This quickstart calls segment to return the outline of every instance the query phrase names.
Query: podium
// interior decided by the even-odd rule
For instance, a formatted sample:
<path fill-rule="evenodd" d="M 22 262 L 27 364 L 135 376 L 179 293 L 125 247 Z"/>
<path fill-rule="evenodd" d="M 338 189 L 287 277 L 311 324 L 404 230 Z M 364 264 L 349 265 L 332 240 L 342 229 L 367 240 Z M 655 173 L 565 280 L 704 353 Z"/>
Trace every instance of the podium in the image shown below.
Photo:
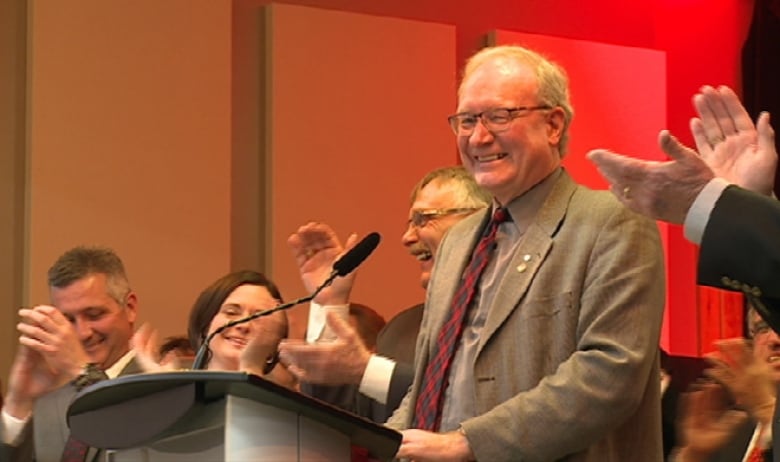
<path fill-rule="evenodd" d="M 215 461 L 238 462 L 299 462 L 350 461 L 351 444 L 367 448 L 373 459 L 391 461 L 400 444 L 401 434 L 393 430 L 253 375 L 239 372 L 187 371 L 131 375 L 100 382 L 83 390 L 75 397 L 68 410 L 68 420 L 72 435 L 93 447 L 105 449 L 109 462 L 180 462 Z"/>

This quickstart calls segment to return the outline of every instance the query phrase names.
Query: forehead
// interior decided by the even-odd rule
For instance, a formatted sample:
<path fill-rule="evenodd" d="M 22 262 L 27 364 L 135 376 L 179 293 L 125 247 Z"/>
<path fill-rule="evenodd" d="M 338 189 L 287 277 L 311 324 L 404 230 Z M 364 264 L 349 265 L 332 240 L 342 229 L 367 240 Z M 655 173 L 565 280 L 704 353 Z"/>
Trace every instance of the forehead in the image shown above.
<path fill-rule="evenodd" d="M 533 103 L 538 92 L 538 80 L 532 67 L 524 63 L 502 59 L 485 62 L 465 78 L 460 87 L 458 102 L 458 113 L 470 110 L 483 110 L 490 107 L 510 106 Z"/>
<path fill-rule="evenodd" d="M 433 180 L 419 191 L 411 207 L 413 209 L 446 208 L 450 208 L 455 207 L 456 188 L 455 184 L 451 181 Z"/>
<path fill-rule="evenodd" d="M 267 308 L 270 305 L 275 305 L 276 301 L 267 288 L 263 286 L 247 284 L 244 284 L 233 290 L 226 298 L 222 304 L 234 304 L 252 307 L 258 306 Z"/>
<path fill-rule="evenodd" d="M 118 305 L 116 301 L 109 295 L 107 281 L 105 274 L 92 274 L 80 279 L 63 288 L 58 288 L 54 287 L 50 288 L 50 295 L 52 304 L 62 311 L 67 313 L 71 313 L 94 307 L 108 307 Z"/>

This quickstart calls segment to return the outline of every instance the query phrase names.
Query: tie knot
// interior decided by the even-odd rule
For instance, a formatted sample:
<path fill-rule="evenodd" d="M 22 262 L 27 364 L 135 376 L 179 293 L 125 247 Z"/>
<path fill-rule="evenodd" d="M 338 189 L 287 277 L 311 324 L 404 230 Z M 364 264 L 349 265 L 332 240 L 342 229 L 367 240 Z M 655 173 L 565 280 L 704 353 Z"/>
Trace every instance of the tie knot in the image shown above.
<path fill-rule="evenodd" d="M 495 210 L 493 214 L 492 221 L 498 224 L 502 223 L 508 220 L 509 219 L 509 215 L 506 208 L 502 207 L 500 207 Z"/>

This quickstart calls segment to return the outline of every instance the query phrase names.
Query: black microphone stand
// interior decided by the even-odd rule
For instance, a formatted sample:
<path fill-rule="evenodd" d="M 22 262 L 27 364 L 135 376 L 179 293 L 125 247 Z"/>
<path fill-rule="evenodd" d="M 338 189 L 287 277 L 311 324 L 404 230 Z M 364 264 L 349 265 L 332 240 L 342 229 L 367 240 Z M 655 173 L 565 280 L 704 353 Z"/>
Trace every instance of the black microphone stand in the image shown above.
<path fill-rule="evenodd" d="M 325 281 L 316 288 L 310 295 L 297 299 L 293 301 L 281 304 L 271 309 L 260 311 L 249 316 L 228 322 L 218 328 L 208 335 L 200 347 L 192 364 L 192 370 L 202 370 L 205 365 L 206 358 L 210 352 L 209 346 L 210 342 L 214 337 L 227 329 L 236 325 L 246 323 L 263 316 L 267 316 L 276 312 L 287 309 L 297 305 L 311 301 L 325 288 L 331 284 L 336 277 L 340 275 L 339 271 L 334 269 Z"/>

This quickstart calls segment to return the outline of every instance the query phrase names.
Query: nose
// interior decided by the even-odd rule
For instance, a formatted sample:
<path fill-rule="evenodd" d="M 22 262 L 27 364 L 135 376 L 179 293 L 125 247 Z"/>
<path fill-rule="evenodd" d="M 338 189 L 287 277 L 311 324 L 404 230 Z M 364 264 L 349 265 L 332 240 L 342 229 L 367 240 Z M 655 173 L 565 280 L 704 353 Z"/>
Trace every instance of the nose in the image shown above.
<path fill-rule="evenodd" d="M 78 337 L 82 342 L 89 338 L 92 334 L 93 330 L 88 322 L 81 320 L 77 318 L 73 325 Z"/>
<path fill-rule="evenodd" d="M 488 144 L 494 140 L 494 135 L 486 126 L 481 117 L 476 124 L 472 133 L 469 137 L 469 144 Z"/>
<path fill-rule="evenodd" d="M 406 231 L 402 234 L 402 243 L 405 247 L 409 247 L 418 241 L 417 230 L 416 226 L 410 222 L 407 227 Z"/>

